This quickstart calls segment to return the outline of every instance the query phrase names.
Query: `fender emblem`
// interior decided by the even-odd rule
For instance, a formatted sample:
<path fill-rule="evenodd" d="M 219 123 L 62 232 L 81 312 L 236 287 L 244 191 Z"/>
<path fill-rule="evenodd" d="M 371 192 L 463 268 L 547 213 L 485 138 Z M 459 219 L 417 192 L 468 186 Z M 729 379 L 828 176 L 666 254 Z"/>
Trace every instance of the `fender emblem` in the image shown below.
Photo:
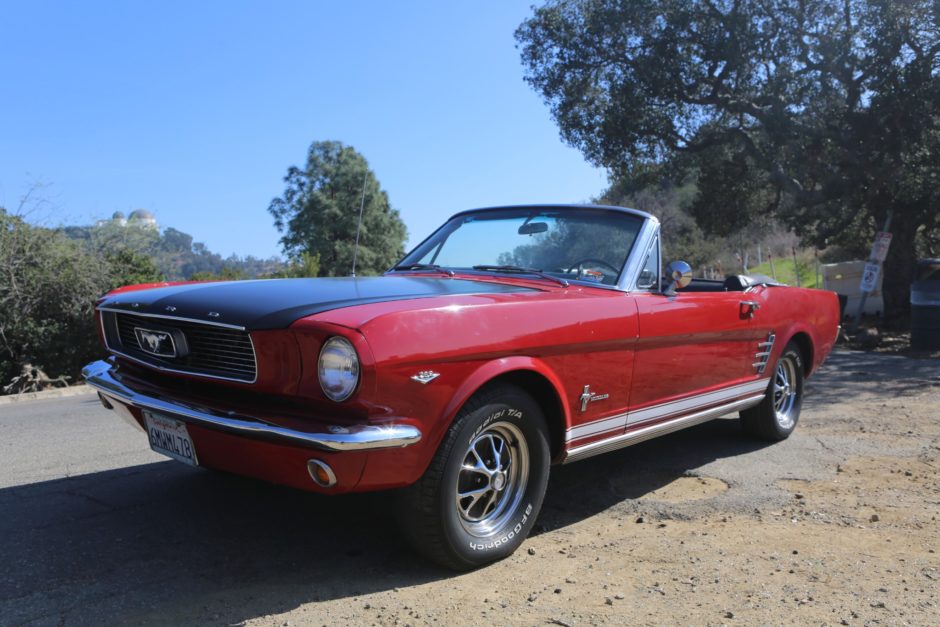
<path fill-rule="evenodd" d="M 590 389 L 590 385 L 585 385 L 582 393 L 579 398 L 580 402 L 580 411 L 582 412 L 586 411 L 588 403 L 608 399 L 610 394 L 593 394 Z"/>
<path fill-rule="evenodd" d="M 410 378 L 422 384 L 426 384 L 430 382 L 440 376 L 440 374 L 436 372 L 430 370 L 421 371 Z"/>

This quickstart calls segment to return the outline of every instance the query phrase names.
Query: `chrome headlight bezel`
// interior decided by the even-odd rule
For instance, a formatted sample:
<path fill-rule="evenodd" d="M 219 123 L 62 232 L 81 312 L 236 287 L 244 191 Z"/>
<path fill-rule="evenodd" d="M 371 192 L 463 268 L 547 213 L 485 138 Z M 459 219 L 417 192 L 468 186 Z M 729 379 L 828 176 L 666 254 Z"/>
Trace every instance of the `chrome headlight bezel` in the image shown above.
<path fill-rule="evenodd" d="M 352 397 L 358 387 L 361 376 L 361 367 L 358 354 L 353 345 L 349 340 L 341 336 L 332 336 L 324 342 L 319 352 L 317 368 L 318 379 L 321 389 L 326 397 L 335 402 L 342 402 Z M 327 365 L 326 361 L 334 362 Z M 329 376 L 334 378 L 330 382 Z"/>

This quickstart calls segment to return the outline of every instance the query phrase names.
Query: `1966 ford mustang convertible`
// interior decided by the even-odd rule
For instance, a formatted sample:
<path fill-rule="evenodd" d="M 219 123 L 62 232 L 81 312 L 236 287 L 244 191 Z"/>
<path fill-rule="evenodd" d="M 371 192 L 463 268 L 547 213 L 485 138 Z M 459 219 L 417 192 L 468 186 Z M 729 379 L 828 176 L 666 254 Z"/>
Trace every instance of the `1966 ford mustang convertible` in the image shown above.
<path fill-rule="evenodd" d="M 782 286 L 762 277 L 730 276 L 724 281 L 694 280 L 688 265 L 678 261 L 661 271 L 660 224 L 654 216 L 631 209 L 593 206 L 523 206 L 459 212 L 383 276 L 144 285 L 119 289 L 102 298 L 97 308 L 102 339 L 111 357 L 88 365 L 83 373 L 105 406 L 145 429 L 152 449 L 187 464 L 234 472 L 324 494 L 397 489 L 402 531 L 420 552 L 447 566 L 465 570 L 511 555 L 532 529 L 546 492 L 550 465 L 573 462 L 736 412 L 746 433 L 781 441 L 793 431 L 799 418 L 804 382 L 830 352 L 838 332 L 839 308 L 835 293 Z"/>

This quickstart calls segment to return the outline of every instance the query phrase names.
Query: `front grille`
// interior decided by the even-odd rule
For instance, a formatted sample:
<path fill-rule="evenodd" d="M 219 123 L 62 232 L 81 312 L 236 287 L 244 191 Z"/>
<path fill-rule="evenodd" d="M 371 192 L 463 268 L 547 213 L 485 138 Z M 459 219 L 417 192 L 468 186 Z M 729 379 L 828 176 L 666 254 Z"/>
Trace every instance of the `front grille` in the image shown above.
<path fill-rule="evenodd" d="M 257 369 L 254 348 L 248 333 L 242 330 L 166 317 L 151 317 L 111 311 L 101 311 L 108 349 L 161 369 L 203 376 L 249 382 L 256 381 Z M 183 335 L 188 351 L 186 355 L 178 357 L 158 356 L 142 350 L 135 328 Z"/>

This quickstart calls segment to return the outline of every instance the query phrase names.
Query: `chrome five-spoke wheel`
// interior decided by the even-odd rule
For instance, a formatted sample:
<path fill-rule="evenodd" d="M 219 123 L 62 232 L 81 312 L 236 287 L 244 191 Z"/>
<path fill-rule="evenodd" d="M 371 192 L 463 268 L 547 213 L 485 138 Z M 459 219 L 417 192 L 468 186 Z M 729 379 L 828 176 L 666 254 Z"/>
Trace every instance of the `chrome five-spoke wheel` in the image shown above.
<path fill-rule="evenodd" d="M 785 347 L 775 364 L 768 385 L 766 394 L 759 404 L 740 412 L 742 426 L 746 432 L 763 439 L 778 441 L 787 438 L 795 428 L 799 419 L 802 401 L 804 369 L 802 353 L 797 343 L 791 341 Z"/>
<path fill-rule="evenodd" d="M 547 487 L 551 457 L 547 427 L 541 407 L 526 390 L 512 384 L 493 384 L 479 391 L 460 409 L 423 477 L 400 493 L 398 513 L 403 532 L 416 549 L 441 564 L 459 570 L 475 568 L 508 556 L 520 546 L 535 524 Z"/>
<path fill-rule="evenodd" d="M 462 526 L 467 532 L 478 537 L 486 537 L 502 526 L 515 511 L 523 495 L 529 472 L 529 452 L 525 439 L 518 427 L 505 421 L 490 425 L 472 440 L 466 452 L 459 472 L 456 490 L 456 503 Z"/>
<path fill-rule="evenodd" d="M 774 409 L 776 420 L 782 429 L 791 429 L 795 422 L 793 411 L 796 404 L 797 394 L 794 383 L 796 379 L 795 365 L 793 359 L 781 359 L 776 366 L 772 387 Z"/>

